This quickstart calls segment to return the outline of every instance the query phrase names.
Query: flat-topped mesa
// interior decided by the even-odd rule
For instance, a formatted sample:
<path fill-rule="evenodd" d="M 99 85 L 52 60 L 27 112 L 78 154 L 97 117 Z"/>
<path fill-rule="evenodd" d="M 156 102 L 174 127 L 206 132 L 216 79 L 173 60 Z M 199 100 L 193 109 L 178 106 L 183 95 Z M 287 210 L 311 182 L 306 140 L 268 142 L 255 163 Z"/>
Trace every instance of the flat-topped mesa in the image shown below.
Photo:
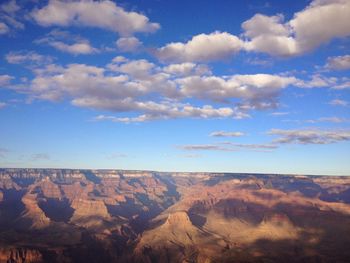
<path fill-rule="evenodd" d="M 78 218 L 85 217 L 95 217 L 106 218 L 110 218 L 107 208 L 104 202 L 100 200 L 90 200 L 80 199 L 76 199 L 72 202 L 71 207 L 75 210 L 72 219 L 73 221 Z"/>

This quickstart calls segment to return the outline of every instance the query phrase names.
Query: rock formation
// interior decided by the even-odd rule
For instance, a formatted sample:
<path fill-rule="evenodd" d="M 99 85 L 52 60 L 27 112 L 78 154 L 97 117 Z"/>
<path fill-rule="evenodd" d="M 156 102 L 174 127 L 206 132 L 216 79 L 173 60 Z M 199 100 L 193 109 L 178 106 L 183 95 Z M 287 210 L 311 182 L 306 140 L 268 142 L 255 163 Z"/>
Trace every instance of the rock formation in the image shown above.
<path fill-rule="evenodd" d="M 303 176 L 256 174 L 178 173 L 163 173 L 146 171 L 45 169 L 0 169 L 0 262 L 187 262 L 346 262 L 350 257 L 350 177 Z"/>

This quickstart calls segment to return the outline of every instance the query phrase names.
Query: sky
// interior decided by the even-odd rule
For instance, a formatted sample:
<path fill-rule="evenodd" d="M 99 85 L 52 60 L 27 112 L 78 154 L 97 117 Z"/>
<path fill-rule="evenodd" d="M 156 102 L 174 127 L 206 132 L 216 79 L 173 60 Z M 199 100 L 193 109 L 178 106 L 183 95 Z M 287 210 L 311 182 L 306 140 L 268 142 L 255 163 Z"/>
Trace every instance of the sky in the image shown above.
<path fill-rule="evenodd" d="M 13 0 L 0 2 L 0 167 L 122 169 L 172 171 L 187 171 L 341 175 L 350 175 L 350 0 L 278 1 L 232 1 L 228 0 L 210 1 L 149 0 L 119 1 L 54 1 Z"/>

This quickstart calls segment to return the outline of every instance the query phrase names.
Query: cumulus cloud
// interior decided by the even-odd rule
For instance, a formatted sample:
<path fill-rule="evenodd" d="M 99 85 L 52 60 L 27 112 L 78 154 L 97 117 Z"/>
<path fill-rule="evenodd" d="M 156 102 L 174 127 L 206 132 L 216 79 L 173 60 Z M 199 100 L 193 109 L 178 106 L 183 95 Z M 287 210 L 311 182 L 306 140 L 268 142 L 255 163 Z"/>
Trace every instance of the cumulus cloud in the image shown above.
<path fill-rule="evenodd" d="M 217 31 L 209 34 L 200 34 L 193 37 L 192 39 L 185 43 L 177 42 L 167 44 L 167 45 L 156 50 L 155 54 L 159 59 L 164 61 L 181 62 L 204 62 L 216 60 L 224 59 L 231 56 L 241 50 L 243 43 L 239 38 L 233 35 L 226 32 L 221 32 Z"/>
<path fill-rule="evenodd" d="M 302 88 L 315 88 L 330 87 L 334 88 L 339 85 L 339 80 L 335 77 L 327 77 L 319 74 L 315 74 L 313 75 L 312 75 L 310 80 L 300 80 L 296 81 L 295 86 Z"/>
<path fill-rule="evenodd" d="M 170 74 L 178 76 L 198 75 L 209 75 L 212 73 L 211 72 L 207 65 L 201 64 L 197 64 L 189 62 L 184 62 L 186 63 L 175 64 L 171 64 L 163 68 L 163 71 Z"/>
<path fill-rule="evenodd" d="M 142 46 L 142 43 L 138 38 L 134 37 L 122 37 L 124 38 L 119 38 L 116 42 L 116 44 L 119 50 L 123 52 L 130 52 L 135 51 Z"/>
<path fill-rule="evenodd" d="M 264 74 L 254 74 L 250 75 L 236 75 L 224 77 L 212 76 L 191 76 L 179 79 L 177 81 L 180 85 L 180 91 L 184 96 L 215 101 L 227 101 L 232 98 L 245 100 L 253 103 L 248 107 L 264 108 L 264 105 L 270 107 L 276 99 L 282 89 L 292 84 L 297 82 L 297 79 L 293 77 L 285 77 L 276 75 Z M 264 104 L 264 102 L 268 102 L 270 104 Z M 242 106 L 242 109 L 248 105 Z"/>
<path fill-rule="evenodd" d="M 196 106 L 187 103 L 183 103 L 170 99 L 176 95 L 177 90 L 176 83 L 170 79 L 169 74 L 164 73 L 161 68 L 157 67 L 146 60 L 128 60 L 122 57 L 116 57 L 106 68 L 86 65 L 84 64 L 71 64 L 65 67 L 50 64 L 43 68 L 32 70 L 37 76 L 31 81 L 29 91 L 26 87 L 26 93 L 30 92 L 31 98 L 55 101 L 66 98 L 70 99 L 72 104 L 76 106 L 116 112 L 130 112 L 141 113 L 135 117 L 113 117 L 99 116 L 95 120 L 107 120 L 123 122 L 139 122 L 157 119 L 184 118 L 184 117 L 195 118 L 241 118 L 245 116 L 238 110 L 233 107 L 214 107 L 210 105 Z M 151 100 L 147 99 L 151 94 L 155 94 Z"/>
<path fill-rule="evenodd" d="M 37 23 L 42 26 L 66 26 L 75 25 L 80 26 L 95 27 L 117 32 L 121 35 L 126 36 L 130 35 L 136 32 L 153 32 L 159 29 L 160 25 L 157 23 L 151 23 L 148 17 L 136 12 L 129 12 L 118 6 L 114 2 L 106 0 L 104 1 L 94 1 L 90 0 L 86 1 L 55 1 L 51 0 L 47 5 L 40 9 L 37 9 L 32 12 L 32 16 Z"/>
<path fill-rule="evenodd" d="M 290 143 L 299 144 L 328 144 L 346 141 L 350 140 L 350 131 L 344 130 L 330 130 L 308 129 L 293 130 L 272 129 L 267 134 L 279 136 L 272 142 L 282 144 L 292 144 Z"/>
<path fill-rule="evenodd" d="M 106 76 L 104 68 L 90 66 L 83 64 L 71 64 L 66 67 L 55 67 L 49 66 L 40 71 L 36 71 L 37 75 L 32 81 L 31 85 L 32 95 L 38 98 L 52 100 L 58 100 L 67 95 L 76 99 L 76 104 L 82 104 L 95 101 L 101 101 L 101 105 L 104 99 L 115 101 L 139 94 L 144 94 L 146 90 L 144 88 L 141 84 L 134 82 L 128 82 L 128 77 L 124 75 Z"/>
<path fill-rule="evenodd" d="M 8 27 L 5 23 L 1 22 L 0 23 L 0 34 L 5 34 L 9 32 L 9 28 Z"/>
<path fill-rule="evenodd" d="M 243 39 L 226 32 L 214 32 L 210 34 L 203 34 L 195 35 L 192 39 L 185 43 L 179 42 L 170 43 L 156 50 L 155 54 L 161 61 L 182 62 L 206 62 L 229 58 L 236 53 L 242 50 L 266 53 L 273 56 L 277 56 L 286 57 L 298 55 L 311 51 L 321 45 L 326 43 L 335 38 L 340 38 L 350 36 L 350 26 L 348 15 L 350 12 L 350 2 L 347 0 L 325 0 L 323 1 L 315 0 L 303 10 L 294 14 L 294 17 L 289 21 L 284 22 L 284 17 L 280 14 L 272 16 L 257 14 L 248 20 L 242 23 L 243 34 Z M 349 68 L 349 58 L 345 57 L 337 58 L 328 62 L 329 67 L 340 69 Z"/>
<path fill-rule="evenodd" d="M 69 64 L 64 66 L 48 63 L 40 67 L 31 68 L 35 77 L 26 85 L 14 85 L 14 89 L 24 92 L 29 95 L 30 100 L 36 99 L 53 101 L 68 100 L 75 106 L 120 113 L 128 112 L 123 117 L 103 115 L 96 117 L 96 120 L 108 120 L 116 122 L 140 122 L 161 119 L 190 118 L 233 118 L 237 119 L 250 118 L 250 111 L 276 108 L 279 104 L 278 100 L 281 90 L 291 85 L 302 86 L 312 86 L 309 82 L 303 81 L 291 76 L 260 74 L 221 76 L 212 75 L 209 69 L 205 65 L 188 62 L 160 66 L 144 59 L 131 60 L 121 56 L 116 56 L 111 62 L 104 66 L 94 66 L 83 64 Z M 14 63 L 22 63 L 26 61 L 41 61 L 42 57 L 35 53 L 15 53 L 7 56 L 8 61 Z M 3 76 L 3 81 L 10 81 L 9 76 Z"/>
<path fill-rule="evenodd" d="M 349 103 L 347 101 L 339 99 L 333 99 L 335 100 L 331 100 L 329 103 L 330 105 L 337 106 L 343 106 L 345 107 L 349 105 Z"/>
<path fill-rule="evenodd" d="M 240 117 L 240 113 L 235 111 L 229 107 L 215 108 L 210 105 L 205 105 L 201 107 L 193 106 L 189 104 L 184 104 L 164 102 L 159 103 L 151 102 L 132 102 L 133 104 L 132 109 L 145 112 L 146 113 L 135 117 L 120 117 L 101 115 L 97 116 L 92 120 L 97 121 L 104 121 L 106 120 L 114 122 L 122 122 L 127 123 L 138 122 L 142 122 L 161 119 L 192 118 L 202 118 L 206 119 L 213 118 L 217 118 Z"/>
<path fill-rule="evenodd" d="M 73 35 L 66 31 L 57 30 L 53 30 L 44 37 L 36 40 L 35 43 L 40 44 L 46 44 L 60 51 L 68 53 L 75 55 L 90 54 L 100 52 L 97 48 L 92 47 L 89 40 L 76 35 Z"/>
<path fill-rule="evenodd" d="M 297 53 L 297 45 L 295 39 L 290 36 L 290 30 L 287 26 L 283 24 L 283 19 L 284 19 L 282 15 L 272 16 L 270 17 L 265 15 L 257 14 L 242 24 L 242 28 L 245 30 L 244 35 L 250 39 L 250 40 L 245 43 L 245 49 L 249 51 L 257 51 L 267 53 L 271 55 L 284 56 L 288 56 Z"/>
<path fill-rule="evenodd" d="M 92 66 L 84 64 L 72 64 L 61 66 L 49 63 L 41 67 L 32 68 L 35 76 L 28 85 L 16 86 L 17 90 L 22 88 L 29 98 L 54 101 L 69 99 L 74 106 L 83 107 L 114 112 L 132 112 L 131 117 L 97 118 L 100 120 L 105 119 L 122 122 L 139 122 L 157 119 L 184 118 L 233 118 L 240 119 L 250 117 L 250 111 L 274 108 L 278 106 L 278 97 L 282 89 L 300 82 L 295 77 L 266 74 L 237 75 L 227 76 L 213 76 L 205 65 L 186 62 L 162 67 L 144 59 L 132 60 L 117 55 L 110 63 L 103 67 Z M 18 63 L 29 60 L 40 61 L 41 57 L 34 53 L 26 54 L 11 54 L 7 59 L 13 63 Z"/>
<path fill-rule="evenodd" d="M 0 87 L 6 85 L 10 83 L 10 82 L 13 78 L 13 77 L 6 74 L 4 75 L 0 75 Z"/>
<path fill-rule="evenodd" d="M 263 52 L 271 55 L 282 56 L 288 56 L 299 55 L 312 50 L 334 38 L 342 38 L 350 35 L 350 29 L 348 15 L 350 12 L 350 2 L 347 0 L 315 0 L 303 10 L 294 14 L 294 18 L 285 23 L 282 15 L 272 16 L 257 14 L 247 21 L 242 24 L 243 29 L 245 30 L 244 34 L 247 38 L 245 45 L 246 50 L 251 51 Z"/>
<path fill-rule="evenodd" d="M 327 59 L 327 63 L 325 67 L 332 70 L 345 70 L 350 69 L 350 55 L 343 55 L 345 56 L 341 56 L 331 57 Z"/>
<path fill-rule="evenodd" d="M 20 29 L 24 29 L 24 24 L 20 21 L 21 19 L 19 13 L 21 9 L 19 5 L 18 6 L 15 0 L 9 0 L 11 1 L 7 1 L 0 5 L 0 34 L 4 34 L 8 33 L 12 30 Z"/>
<path fill-rule="evenodd" d="M 350 35 L 350 26 L 348 15 L 350 12 L 350 2 L 347 0 L 315 0 L 303 10 L 294 14 L 293 18 L 289 21 L 285 21 L 284 16 L 280 14 L 269 16 L 261 14 L 256 14 L 248 20 L 242 23 L 243 34 L 241 38 L 226 32 L 214 32 L 210 34 L 203 34 L 195 35 L 192 39 L 185 43 L 179 42 L 170 43 L 156 50 L 155 54 L 161 61 L 180 62 L 206 62 L 229 58 L 241 50 L 266 53 L 273 56 L 287 57 L 300 55 L 313 50 L 319 46 L 326 43 L 335 38 L 342 38 Z M 339 58 L 328 62 L 329 67 L 340 69 L 349 68 L 349 64 L 347 56 Z"/>
<path fill-rule="evenodd" d="M 215 137 L 239 137 L 245 135 L 244 133 L 240 132 L 235 132 L 219 131 L 215 131 L 209 134 L 211 135 L 208 136 Z"/>
<path fill-rule="evenodd" d="M 61 51 L 77 55 L 78 54 L 89 54 L 97 52 L 97 49 L 93 48 L 88 42 L 83 43 L 85 42 L 71 44 L 67 44 L 59 41 L 55 41 L 50 43 L 51 46 Z"/>

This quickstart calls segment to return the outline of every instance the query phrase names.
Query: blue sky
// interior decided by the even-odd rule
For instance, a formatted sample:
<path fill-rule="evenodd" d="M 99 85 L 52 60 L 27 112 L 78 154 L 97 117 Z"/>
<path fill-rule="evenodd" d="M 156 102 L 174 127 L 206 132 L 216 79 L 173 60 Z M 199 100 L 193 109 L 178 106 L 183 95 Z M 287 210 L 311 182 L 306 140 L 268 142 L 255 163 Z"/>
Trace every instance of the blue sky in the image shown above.
<path fill-rule="evenodd" d="M 0 2 L 0 167 L 101 168 L 140 169 L 171 171 L 208 171 L 350 175 L 350 75 L 350 0 L 278 1 L 130 1 L 47 1 L 13 0 Z"/>

